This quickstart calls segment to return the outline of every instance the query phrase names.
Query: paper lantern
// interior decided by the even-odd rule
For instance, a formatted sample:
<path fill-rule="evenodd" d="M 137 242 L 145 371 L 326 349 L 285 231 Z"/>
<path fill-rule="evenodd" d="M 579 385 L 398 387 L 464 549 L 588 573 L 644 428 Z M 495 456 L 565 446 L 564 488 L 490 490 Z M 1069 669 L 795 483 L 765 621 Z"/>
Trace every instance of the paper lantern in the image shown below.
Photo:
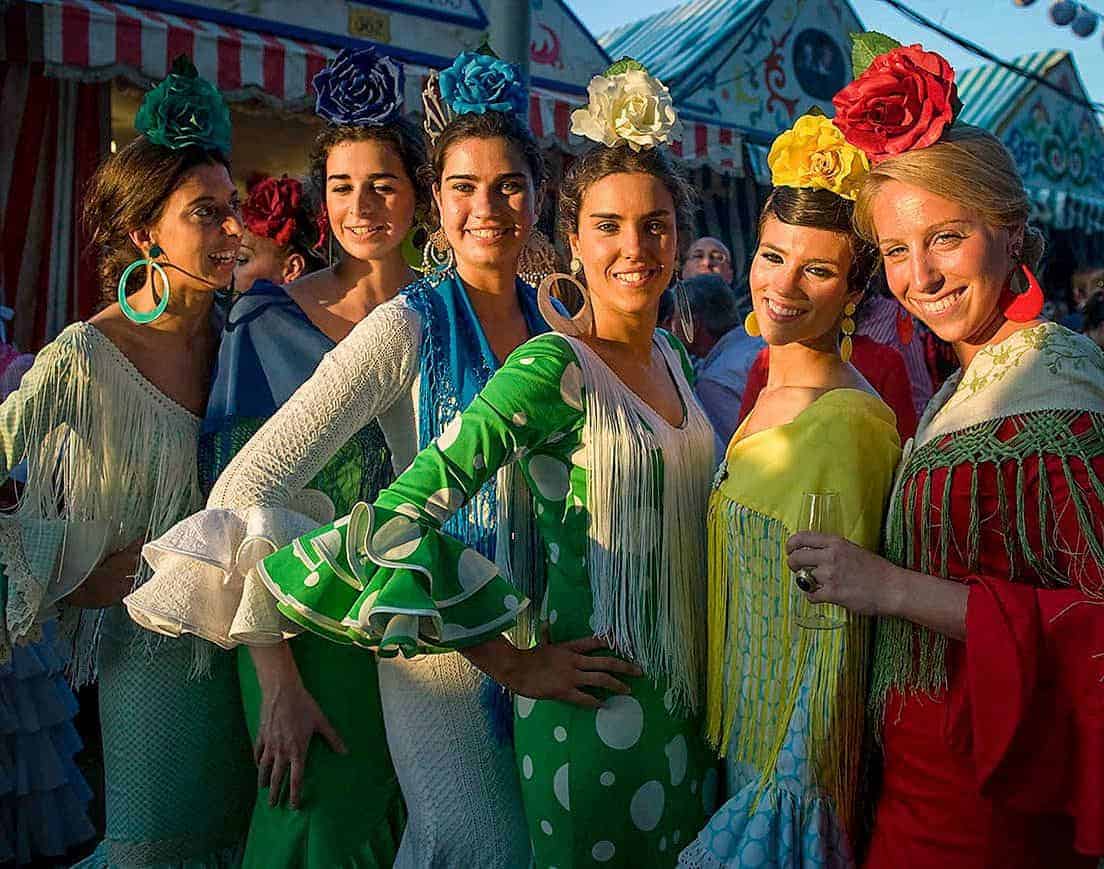
<path fill-rule="evenodd" d="M 1079 9 L 1078 4 L 1067 0 L 1054 0 L 1051 5 L 1049 11 L 1050 18 L 1056 25 L 1063 26 L 1071 24 L 1077 16 Z"/>

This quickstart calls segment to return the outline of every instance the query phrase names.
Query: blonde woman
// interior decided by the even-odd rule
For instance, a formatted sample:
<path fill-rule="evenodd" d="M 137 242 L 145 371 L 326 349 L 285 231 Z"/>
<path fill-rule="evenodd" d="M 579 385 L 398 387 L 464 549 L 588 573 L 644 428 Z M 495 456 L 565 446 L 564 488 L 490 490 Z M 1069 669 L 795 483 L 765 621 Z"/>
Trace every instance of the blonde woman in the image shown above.
<path fill-rule="evenodd" d="M 961 868 L 1093 867 L 1104 848 L 1104 690 L 1101 685 L 1104 620 L 1099 604 L 1104 587 L 1104 354 L 1088 339 L 1039 318 L 1044 296 L 1032 272 L 1042 252 L 1041 237 L 1028 223 L 1028 200 L 1011 156 L 990 133 L 952 122 L 957 104 L 953 71 L 943 58 L 912 45 L 876 57 L 869 71 L 837 96 L 837 124 L 876 161 L 856 203 L 856 224 L 879 248 L 890 290 L 906 309 L 953 346 L 963 368 L 932 398 L 892 491 L 884 560 L 834 536 L 799 534 L 789 541 L 789 565 L 816 577 L 811 599 L 879 617 L 872 694 L 885 768 L 867 866 Z M 918 93 L 928 93 L 930 112 L 897 114 L 889 125 L 879 102 L 909 102 Z"/>

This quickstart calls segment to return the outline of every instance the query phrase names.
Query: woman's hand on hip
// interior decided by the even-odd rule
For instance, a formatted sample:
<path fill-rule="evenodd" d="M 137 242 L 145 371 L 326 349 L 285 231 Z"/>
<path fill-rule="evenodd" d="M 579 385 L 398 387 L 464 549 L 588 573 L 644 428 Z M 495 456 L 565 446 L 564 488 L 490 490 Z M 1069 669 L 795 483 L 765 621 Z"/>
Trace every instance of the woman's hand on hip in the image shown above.
<path fill-rule="evenodd" d="M 542 630 L 542 643 L 530 649 L 518 649 L 502 637 L 462 651 L 472 663 L 515 693 L 533 699 L 552 699 L 590 708 L 598 708 L 602 702 L 586 689 L 601 689 L 617 694 L 630 694 L 629 686 L 615 676 L 637 677 L 642 675 L 641 669 L 634 664 L 612 656 L 595 656 L 588 653 L 609 647 L 605 641 L 596 637 L 590 637 L 558 643 L 551 643 L 546 625 Z"/>

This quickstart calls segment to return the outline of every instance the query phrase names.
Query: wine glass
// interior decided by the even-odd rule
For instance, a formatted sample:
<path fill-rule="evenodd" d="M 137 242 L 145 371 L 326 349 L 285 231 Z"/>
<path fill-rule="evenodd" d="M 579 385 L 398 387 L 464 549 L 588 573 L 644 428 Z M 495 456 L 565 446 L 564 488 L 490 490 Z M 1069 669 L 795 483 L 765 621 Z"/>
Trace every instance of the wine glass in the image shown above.
<path fill-rule="evenodd" d="M 837 536 L 843 536 L 843 524 L 839 493 L 834 491 L 804 492 L 797 530 Z M 826 603 L 817 604 L 810 601 L 800 586 L 800 581 L 812 579 L 815 583 L 815 577 L 801 576 L 802 571 L 794 575 L 791 588 L 791 599 L 795 623 L 803 628 L 817 630 L 829 630 L 841 628 L 847 623 L 847 611 L 838 605 Z"/>

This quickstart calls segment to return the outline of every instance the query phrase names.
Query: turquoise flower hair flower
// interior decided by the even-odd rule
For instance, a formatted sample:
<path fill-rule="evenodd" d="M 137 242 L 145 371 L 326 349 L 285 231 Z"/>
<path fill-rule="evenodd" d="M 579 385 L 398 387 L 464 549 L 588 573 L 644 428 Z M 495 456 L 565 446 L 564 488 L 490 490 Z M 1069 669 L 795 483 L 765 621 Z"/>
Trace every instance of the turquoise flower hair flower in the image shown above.
<path fill-rule="evenodd" d="M 460 54 L 453 63 L 439 73 L 439 86 L 443 100 L 455 114 L 473 113 L 482 114 L 488 111 L 519 114 L 524 118 L 527 112 L 528 97 L 517 66 L 488 54 L 467 51 Z"/>
<path fill-rule="evenodd" d="M 199 75 L 192 62 L 182 55 L 174 61 L 171 72 L 162 83 L 146 94 L 135 118 L 135 128 L 153 143 L 175 150 L 192 146 L 228 153 L 231 145 L 231 127 L 229 111 L 226 102 L 217 88 Z"/>

